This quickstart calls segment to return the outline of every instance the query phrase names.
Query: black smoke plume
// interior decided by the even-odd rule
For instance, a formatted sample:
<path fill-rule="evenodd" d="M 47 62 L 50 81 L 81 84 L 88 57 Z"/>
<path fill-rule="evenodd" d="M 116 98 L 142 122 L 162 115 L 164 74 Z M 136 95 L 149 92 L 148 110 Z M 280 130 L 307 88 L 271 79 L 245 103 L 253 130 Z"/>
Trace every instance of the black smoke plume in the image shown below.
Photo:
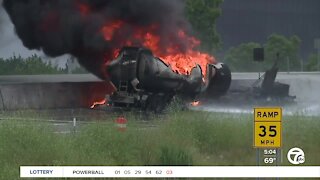
<path fill-rule="evenodd" d="M 166 45 L 173 43 L 182 51 L 186 48 L 187 42 L 180 38 L 178 34 L 179 29 L 183 29 L 186 33 L 190 33 L 189 25 L 184 16 L 184 1 L 178 0 L 3 0 L 3 5 L 10 17 L 14 25 L 17 34 L 27 48 L 32 49 L 42 50 L 49 56 L 55 57 L 65 54 L 70 54 L 76 57 L 81 65 L 91 72 L 101 78 L 106 78 L 104 64 L 112 58 L 114 50 L 122 47 L 124 42 L 128 40 L 133 41 L 137 45 L 143 46 L 140 41 L 134 38 L 134 29 L 138 28 L 143 29 L 147 29 L 153 26 L 152 32 L 161 37 L 159 44 L 162 51 L 166 51 Z M 102 27 L 117 21 L 121 21 L 124 25 L 114 33 L 113 39 L 107 40 L 101 32 Z"/>

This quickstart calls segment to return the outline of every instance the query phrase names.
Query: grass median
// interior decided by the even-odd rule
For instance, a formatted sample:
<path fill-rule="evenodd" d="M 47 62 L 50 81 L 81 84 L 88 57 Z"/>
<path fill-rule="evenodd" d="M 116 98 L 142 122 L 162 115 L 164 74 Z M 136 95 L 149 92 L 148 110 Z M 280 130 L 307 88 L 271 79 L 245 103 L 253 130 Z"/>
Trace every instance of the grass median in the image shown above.
<path fill-rule="evenodd" d="M 256 151 L 253 147 L 253 115 L 247 114 L 236 114 L 187 111 L 180 111 L 159 117 L 155 117 L 153 121 L 155 125 L 151 127 L 141 127 L 137 120 L 138 116 L 127 114 L 128 123 L 126 132 L 119 132 L 111 120 L 101 121 L 83 126 L 77 133 L 63 134 L 55 133 L 55 129 L 51 125 L 44 123 L 31 123 L 26 121 L 0 120 L 0 179 L 17 179 L 19 175 L 19 166 L 24 165 L 89 165 L 101 166 L 108 165 L 222 165 L 256 165 Z M 283 152 L 287 152 L 291 147 L 299 147 L 304 150 L 306 157 L 305 165 L 320 165 L 320 117 L 297 116 L 283 116 Z M 290 165 L 284 156 L 282 165 Z"/>

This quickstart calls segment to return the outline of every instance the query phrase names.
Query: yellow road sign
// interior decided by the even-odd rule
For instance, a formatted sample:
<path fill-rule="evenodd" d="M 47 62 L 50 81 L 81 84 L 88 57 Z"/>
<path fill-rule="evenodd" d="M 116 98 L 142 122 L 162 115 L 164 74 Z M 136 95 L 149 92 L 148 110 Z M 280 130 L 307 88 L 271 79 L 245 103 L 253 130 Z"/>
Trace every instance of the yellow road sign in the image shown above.
<path fill-rule="evenodd" d="M 257 121 L 281 121 L 282 115 L 282 108 L 276 107 L 274 108 L 254 108 L 254 120 Z"/>
<path fill-rule="evenodd" d="M 254 111 L 254 147 L 259 148 L 280 148 L 282 144 L 282 129 L 281 125 L 282 113 L 282 109 L 280 108 L 255 108 Z"/>

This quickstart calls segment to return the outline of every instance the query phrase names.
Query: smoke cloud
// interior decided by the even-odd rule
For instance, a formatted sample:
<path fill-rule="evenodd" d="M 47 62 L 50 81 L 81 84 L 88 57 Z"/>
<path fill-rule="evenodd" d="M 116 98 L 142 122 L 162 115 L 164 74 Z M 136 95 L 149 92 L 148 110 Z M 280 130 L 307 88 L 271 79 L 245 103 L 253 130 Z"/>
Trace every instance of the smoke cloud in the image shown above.
<path fill-rule="evenodd" d="M 189 24 L 184 17 L 184 1 L 180 0 L 3 0 L 3 5 L 15 27 L 16 33 L 22 41 L 25 46 L 30 49 L 43 50 L 46 55 L 54 57 L 66 54 L 70 54 L 76 57 L 81 65 L 94 74 L 101 78 L 106 78 L 104 64 L 111 60 L 115 49 L 119 49 L 129 40 L 135 45 L 142 46 L 143 44 L 136 35 L 138 30 L 141 34 L 145 34 L 149 31 L 158 36 L 161 37 L 158 43 L 161 51 L 165 52 L 167 45 L 173 43 L 180 51 L 184 51 L 188 47 L 188 42 L 179 35 L 179 30 L 182 29 L 187 33 L 191 33 Z M 112 30 L 107 37 L 109 32 L 111 27 Z M 121 24 L 121 28 L 117 27 Z"/>

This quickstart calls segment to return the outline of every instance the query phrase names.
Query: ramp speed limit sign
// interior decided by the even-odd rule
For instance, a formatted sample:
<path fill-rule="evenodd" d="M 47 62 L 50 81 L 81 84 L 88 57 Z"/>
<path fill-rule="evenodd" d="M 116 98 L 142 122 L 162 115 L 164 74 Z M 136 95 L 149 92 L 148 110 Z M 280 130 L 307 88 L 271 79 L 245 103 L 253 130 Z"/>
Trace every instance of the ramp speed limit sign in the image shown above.
<path fill-rule="evenodd" d="M 281 140 L 282 136 L 281 127 L 282 113 L 282 109 L 277 107 L 278 108 L 254 108 L 254 147 L 259 148 L 280 148 L 282 143 Z"/>

